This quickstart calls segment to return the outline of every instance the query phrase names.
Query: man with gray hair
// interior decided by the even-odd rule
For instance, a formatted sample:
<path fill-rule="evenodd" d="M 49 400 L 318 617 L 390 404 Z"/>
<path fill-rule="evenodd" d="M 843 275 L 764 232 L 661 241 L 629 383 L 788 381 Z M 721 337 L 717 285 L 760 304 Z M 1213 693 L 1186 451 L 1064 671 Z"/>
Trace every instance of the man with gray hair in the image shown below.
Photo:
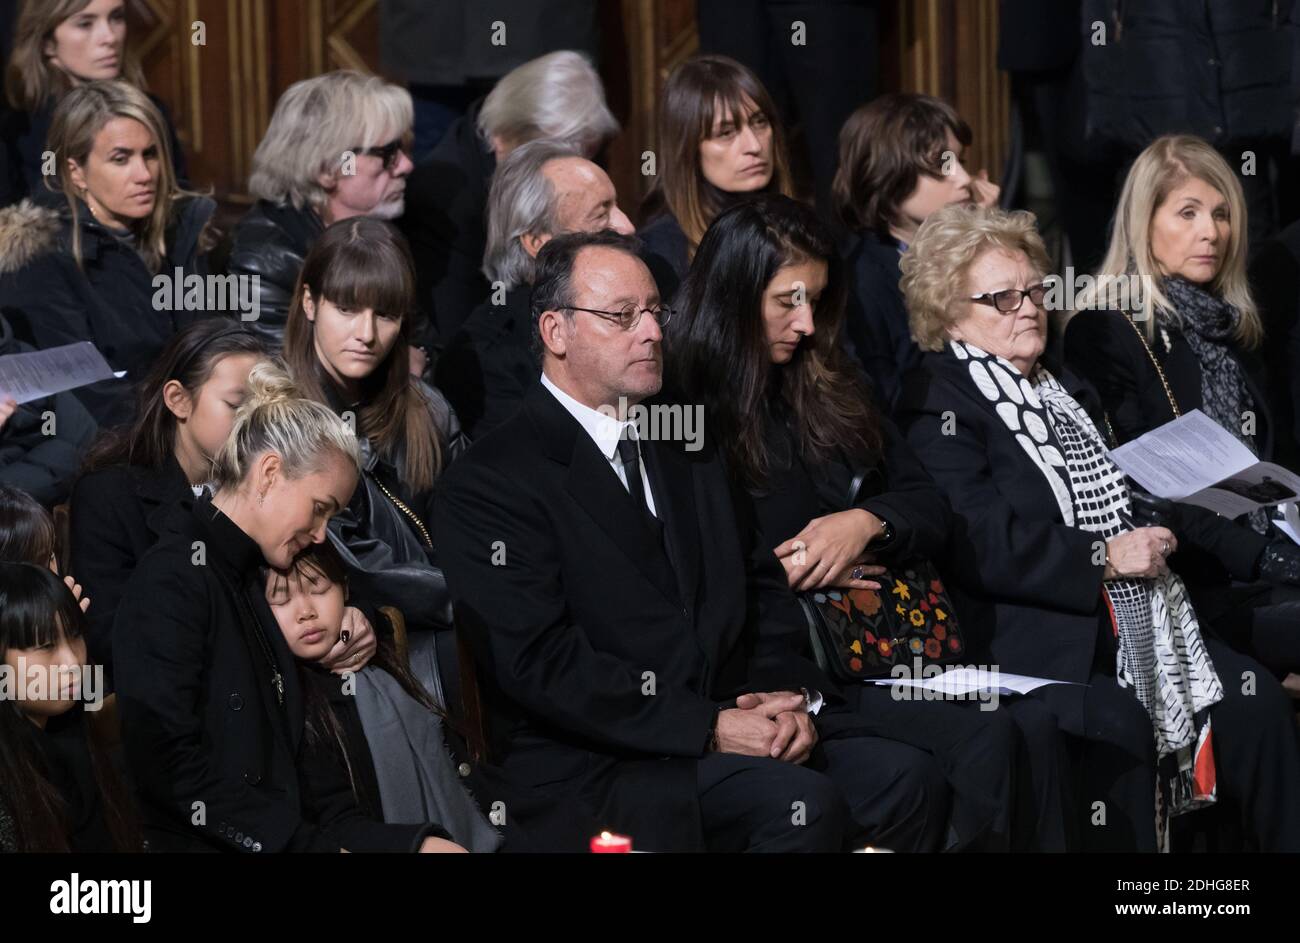
<path fill-rule="evenodd" d="M 540 369 L 532 347 L 530 297 L 537 253 L 550 238 L 563 233 L 613 230 L 626 235 L 635 231 L 627 216 L 619 209 L 613 184 L 606 173 L 570 143 L 543 139 L 514 148 L 497 169 L 488 199 L 487 238 L 482 270 L 490 286 L 490 295 L 462 324 L 437 362 L 435 382 L 452 403 L 465 431 L 474 438 L 512 416 L 529 387 L 536 383 Z"/>
<path fill-rule="evenodd" d="M 495 168 L 514 149 L 530 141 L 545 138 L 566 142 L 590 159 L 620 126 L 608 108 L 600 76 L 585 56 L 572 50 L 560 50 L 528 61 L 503 76 L 487 96 L 472 105 L 468 113 L 453 123 L 430 157 L 410 176 L 406 212 L 399 224 L 408 239 L 416 266 L 421 305 L 432 315 L 438 341 L 445 345 L 473 309 L 489 295 L 489 287 L 480 273 L 486 238 L 484 223 L 488 193 Z"/>

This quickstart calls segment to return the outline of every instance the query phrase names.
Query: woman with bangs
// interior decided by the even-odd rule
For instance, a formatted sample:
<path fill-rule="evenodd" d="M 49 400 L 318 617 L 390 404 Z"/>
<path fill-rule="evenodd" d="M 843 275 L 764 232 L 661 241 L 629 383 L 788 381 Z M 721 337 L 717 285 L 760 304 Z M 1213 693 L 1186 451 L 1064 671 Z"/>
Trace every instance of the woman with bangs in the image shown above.
<path fill-rule="evenodd" d="M 354 428 L 363 454 L 362 485 L 331 523 L 330 536 L 349 568 L 354 597 L 364 606 L 397 605 L 413 628 L 433 628 L 450 626 L 450 603 L 441 571 L 435 567 L 433 540 L 429 526 L 433 488 L 442 470 L 468 446 L 453 410 L 441 393 L 410 374 L 408 360 L 416 302 L 415 273 L 406 241 L 391 224 L 359 216 L 336 223 L 325 230 L 307 255 L 291 306 L 285 334 L 285 359 L 304 395 L 329 406 Z"/>
<path fill-rule="evenodd" d="M 0 852 L 114 852 L 143 850 L 135 813 L 107 752 L 88 724 L 85 711 L 103 706 L 91 700 L 102 696 L 102 691 L 81 688 L 88 666 L 83 611 L 73 593 L 48 566 L 32 562 L 0 562 L 0 665 L 11 689 L 23 694 L 0 699 Z"/>
<path fill-rule="evenodd" d="M 296 82 L 280 96 L 266 132 L 254 155 L 248 190 L 258 200 L 234 227 L 224 267 L 229 274 L 258 277 L 259 317 L 249 325 L 279 349 L 299 273 L 309 249 L 329 224 L 359 216 L 395 221 L 405 210 L 406 178 L 415 167 L 409 156 L 414 109 L 409 92 L 380 78 L 350 70 L 340 70 Z M 415 366 L 423 368 L 422 354 Z"/>
<path fill-rule="evenodd" d="M 743 529 L 751 536 L 763 647 L 773 647 L 811 658 L 809 632 L 796 592 L 878 590 L 884 569 L 941 557 L 952 534 L 948 503 L 894 424 L 873 405 L 865 385 L 838 342 L 844 313 L 845 275 L 832 235 L 811 207 L 781 195 L 763 195 L 721 213 L 704 236 L 677 301 L 680 314 L 666 327 L 666 389 L 683 402 L 702 404 L 715 442 L 723 442 Z M 900 701 L 889 688 L 860 682 L 835 685 L 827 678 L 822 690 L 828 707 L 818 718 L 830 753 L 836 736 L 871 736 L 891 741 L 896 749 L 930 753 L 953 790 L 948 848 L 987 850 L 1069 850 L 1077 840 L 1069 825 L 1068 759 L 1052 718 L 1031 702 L 1003 703 L 993 712 L 950 701 Z M 854 800 L 862 782 L 851 778 L 840 783 L 858 819 L 871 813 L 870 803 Z M 977 626 L 963 614 L 968 643 Z M 783 568 L 765 566 L 775 554 Z"/>
<path fill-rule="evenodd" d="M 134 404 L 132 386 L 141 381 L 172 335 L 204 314 L 155 305 L 157 275 L 171 279 L 207 274 L 208 225 L 215 210 L 215 201 L 178 188 L 164 118 L 145 94 L 125 81 L 105 81 L 79 85 L 66 93 L 55 111 L 47 145 L 55 157 L 56 182 L 62 198 L 57 209 L 28 200 L 0 212 L 0 309 L 19 337 L 42 349 L 91 341 L 119 376 L 76 389 L 74 393 L 102 427 L 130 421 Z"/>
<path fill-rule="evenodd" d="M 846 336 L 885 407 L 891 410 L 899 394 L 903 376 L 919 362 L 920 352 L 912 338 L 900 283 L 899 259 L 928 215 L 948 204 L 970 202 L 989 207 L 997 202 L 1001 190 L 989 181 L 985 170 L 972 177 L 961 163 L 973 139 L 970 127 L 945 100 L 915 93 L 893 93 L 879 97 L 854 111 L 840 131 L 839 164 L 833 184 L 833 201 L 838 219 L 851 234 L 846 254 L 852 277 L 847 303 Z"/>
<path fill-rule="evenodd" d="M 21 5 L 14 26 L 14 41 L 5 76 L 5 93 L 11 110 L 5 114 L 0 134 L 8 159 L 12 180 L 0 180 L 0 204 L 29 195 L 36 199 L 47 192 L 42 168 L 53 111 L 68 90 L 87 82 L 121 80 L 143 91 L 147 90 L 141 62 L 129 42 L 125 0 L 29 0 Z M 169 116 L 161 101 L 150 94 L 149 99 L 163 117 L 176 179 L 186 179 L 185 160 Z M 4 199 L 7 183 L 10 200 Z"/>
<path fill-rule="evenodd" d="M 643 255 L 666 302 L 673 298 L 686 273 L 697 246 L 715 217 L 734 202 L 758 193 L 778 193 L 789 196 L 793 193 L 786 140 L 772 98 L 757 77 L 742 64 L 722 55 L 698 55 L 678 65 L 667 78 L 660 101 L 658 124 L 660 151 L 657 182 L 647 201 L 649 221 L 638 233 L 644 245 Z"/>

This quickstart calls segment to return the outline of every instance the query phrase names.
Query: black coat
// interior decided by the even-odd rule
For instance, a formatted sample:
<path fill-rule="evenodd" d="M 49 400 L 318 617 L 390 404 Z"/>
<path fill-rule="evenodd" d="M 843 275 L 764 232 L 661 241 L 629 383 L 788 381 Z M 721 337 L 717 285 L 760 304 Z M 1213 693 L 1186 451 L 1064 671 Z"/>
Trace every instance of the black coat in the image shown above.
<path fill-rule="evenodd" d="M 359 437 L 363 468 L 361 479 L 349 502 L 329 523 L 329 537 L 347 566 L 352 604 L 372 611 L 388 604 L 401 610 L 410 629 L 448 628 L 451 620 L 450 601 L 442 571 L 437 567 L 429 524 L 433 489 L 417 493 L 402 479 L 399 471 L 406 451 L 401 447 L 391 459 L 382 457 L 367 438 Z M 413 379 L 422 390 L 442 444 L 444 468 L 458 458 L 468 446 L 453 410 L 438 391 Z M 357 411 L 358 406 L 346 406 L 336 395 L 333 385 L 326 385 L 327 397 L 336 412 Z M 401 510 L 392 498 L 402 503 L 410 513 Z"/>
<path fill-rule="evenodd" d="M 260 199 L 237 223 L 231 236 L 231 244 L 225 265 L 226 273 L 239 276 L 258 276 L 259 317 L 247 324 L 278 350 L 281 344 L 296 283 L 308 251 L 325 228 L 319 216 L 309 208 L 299 209 L 288 203 L 279 205 Z"/>
<path fill-rule="evenodd" d="M 602 827 L 626 831 L 651 850 L 689 850 L 703 847 L 695 772 L 720 703 L 745 688 L 752 634 L 747 600 L 745 554 L 725 473 L 708 440 L 697 453 L 658 440 L 641 443 L 669 549 L 655 539 L 627 491 L 586 432 L 539 382 L 516 415 L 474 445 L 443 477 L 435 514 L 437 538 L 452 592 L 458 628 L 468 636 L 483 678 L 492 738 L 515 793 L 506 804 L 529 834 L 545 834 L 544 847 L 578 850 Z"/>
<path fill-rule="evenodd" d="M 1084 311 L 1072 318 L 1065 332 L 1065 361 L 1095 388 L 1120 445 L 1175 418 L 1162 383 L 1139 338 L 1123 314 L 1115 311 Z M 1241 523 L 1235 523 L 1205 509 L 1180 503 L 1178 507 L 1193 544 L 1181 547 L 1170 559 L 1170 566 L 1184 578 L 1198 608 L 1207 611 L 1218 606 L 1205 592 L 1225 586 L 1231 579 L 1254 580 L 1258 561 L 1268 539 Z M 1201 366 L 1183 333 L 1173 326 L 1166 327 L 1171 345 L 1166 349 L 1160 329 L 1150 347 L 1160 364 L 1182 415 L 1202 406 Z M 1238 350 L 1236 355 L 1255 405 L 1257 421 L 1255 440 L 1261 457 L 1267 461 L 1272 449 L 1272 424 L 1258 362 Z"/>
<path fill-rule="evenodd" d="M 1298 34 L 1291 0 L 1246 3 L 1239 0 L 1083 0 L 1080 28 L 1083 72 L 1087 87 L 1087 117 L 1090 137 L 1134 154 L 1160 134 L 1193 133 L 1219 148 L 1270 139 L 1290 141 L 1294 118 Z M 1106 24 L 1105 44 L 1092 43 L 1092 24 L 1098 20 Z"/>
<path fill-rule="evenodd" d="M 846 254 L 846 266 L 850 279 L 845 318 L 846 337 L 876 391 L 878 400 L 886 410 L 892 410 L 901 389 L 902 377 L 919 363 L 920 351 L 911 336 L 908 314 L 900 285 L 899 244 L 866 230 L 851 241 Z"/>
<path fill-rule="evenodd" d="M 261 554 L 256 543 L 205 499 L 188 508 L 177 507 L 167 521 L 167 534 L 145 555 L 128 584 L 114 626 L 114 664 L 126 759 L 137 789 L 147 835 L 154 850 L 319 851 L 409 850 L 431 831 L 425 826 L 393 826 L 375 822 L 358 811 L 349 783 L 329 764 L 315 763 L 303 750 L 304 719 L 302 694 L 292 656 L 264 598 Z M 283 686 L 283 705 L 278 703 L 272 674 L 278 670 Z"/>
<path fill-rule="evenodd" d="M 636 232 L 642 244 L 641 256 L 654 277 L 661 299 L 666 303 L 671 303 L 687 274 L 690 264 L 690 248 L 689 241 L 674 215 L 665 210 L 656 215 Z"/>
<path fill-rule="evenodd" d="M 1085 683 L 1097 662 L 1104 662 L 1109 652 L 1097 647 L 1103 631 L 1109 638 L 1110 628 L 1102 593 L 1103 559 L 1097 560 L 1096 535 L 1065 524 L 1047 481 L 970 378 L 964 363 L 944 353 L 924 353 L 921 367 L 906 378 L 898 418 L 926 469 L 946 493 L 954 513 L 953 534 L 944 570 L 960 611 L 987 620 L 993 662 L 1003 671 Z M 1100 431 L 1107 427 L 1096 390 L 1069 369 L 1052 371 L 1067 392 L 1088 411 Z M 1176 505 L 1172 529 L 1183 542 L 1203 544 L 1215 538 L 1202 533 L 1200 519 L 1182 513 L 1187 506 Z"/>
<path fill-rule="evenodd" d="M 206 315 L 203 311 L 156 309 L 154 276 L 138 253 L 99 224 L 83 203 L 78 213 L 83 264 L 80 270 L 71 252 L 72 224 L 67 206 L 46 206 L 27 201 L 0 212 L 0 311 L 9 319 L 19 337 L 43 349 L 84 341 L 92 342 L 115 371 L 127 371 L 124 378 L 103 380 L 74 392 L 103 428 L 131 420 L 135 408 L 132 385 L 143 379 L 173 334 Z M 179 201 L 166 237 L 166 255 L 160 271 L 171 280 L 178 266 L 184 276 L 207 273 L 200 241 L 216 207 L 213 200 L 200 196 Z"/>
<path fill-rule="evenodd" d="M 70 501 L 70 570 L 92 602 L 87 614 L 87 641 L 91 660 L 104 666 L 111 691 L 113 683 L 112 626 L 128 581 L 146 553 L 163 534 L 168 514 L 174 505 L 192 506 L 195 497 L 181 467 L 171 458 L 160 470 L 122 465 L 104 468 L 88 473 L 77 480 Z"/>
<path fill-rule="evenodd" d="M 444 345 L 473 310 L 488 298 L 490 287 L 481 272 L 486 244 L 486 208 L 491 179 L 496 165 L 494 151 L 480 137 L 476 126 L 481 99 L 462 117 L 455 121 L 435 148 L 429 161 L 412 172 L 407 180 L 405 212 L 398 223 L 409 242 L 416 268 L 420 303 L 430 317 L 435 340 Z"/>
<path fill-rule="evenodd" d="M 529 285 L 524 285 L 506 292 L 504 305 L 497 306 L 488 301 L 478 306 L 456 333 L 437 359 L 435 377 L 438 387 L 445 392 L 467 434 L 475 440 L 502 423 L 516 412 L 525 394 L 540 377 L 540 366 L 533 350 L 533 336 Z"/>
<path fill-rule="evenodd" d="M 0 429 L 0 483 L 22 489 L 48 508 L 65 500 L 82 454 L 94 438 L 97 428 L 94 419 L 70 391 L 21 404 Z M 16 339 L 6 319 L 0 314 L 0 356 L 30 352 L 32 347 Z M 52 414 L 54 425 L 50 435 L 45 434 L 47 412 Z"/>

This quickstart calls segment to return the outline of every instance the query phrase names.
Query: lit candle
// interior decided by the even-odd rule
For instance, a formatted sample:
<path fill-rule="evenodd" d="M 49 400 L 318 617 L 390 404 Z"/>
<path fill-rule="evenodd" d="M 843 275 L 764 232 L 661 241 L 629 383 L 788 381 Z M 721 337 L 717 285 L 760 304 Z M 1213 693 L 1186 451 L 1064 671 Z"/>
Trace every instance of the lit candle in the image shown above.
<path fill-rule="evenodd" d="M 590 849 L 592 853 L 630 853 L 632 849 L 632 839 L 627 836 L 617 835 L 604 830 L 601 834 L 590 839 Z"/>

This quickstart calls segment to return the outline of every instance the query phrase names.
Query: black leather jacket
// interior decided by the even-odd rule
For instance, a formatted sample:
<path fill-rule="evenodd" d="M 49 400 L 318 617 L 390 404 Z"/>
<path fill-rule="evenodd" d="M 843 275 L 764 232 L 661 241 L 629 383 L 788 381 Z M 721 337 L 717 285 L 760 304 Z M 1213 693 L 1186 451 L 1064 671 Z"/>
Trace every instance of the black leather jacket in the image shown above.
<path fill-rule="evenodd" d="M 363 476 L 348 505 L 330 520 L 330 539 L 348 566 L 351 604 L 372 609 L 388 605 L 400 608 L 410 629 L 438 629 L 452 626 L 451 605 L 443 572 L 436 564 L 430 523 L 432 490 L 415 494 L 398 474 L 404 459 L 403 448 L 389 459 L 381 456 L 367 438 L 359 437 L 363 463 Z M 442 444 L 443 468 L 469 446 L 453 409 L 439 391 L 416 380 L 426 397 Z M 333 389 L 328 391 L 333 409 L 341 414 L 350 408 L 335 397 Z"/>
<path fill-rule="evenodd" d="M 325 228 L 320 218 L 311 208 L 298 209 L 290 204 L 276 204 L 260 199 L 235 226 L 226 267 L 227 274 L 259 277 L 259 317 L 247 324 L 276 348 L 280 347 L 296 282 L 308 250 Z"/>

